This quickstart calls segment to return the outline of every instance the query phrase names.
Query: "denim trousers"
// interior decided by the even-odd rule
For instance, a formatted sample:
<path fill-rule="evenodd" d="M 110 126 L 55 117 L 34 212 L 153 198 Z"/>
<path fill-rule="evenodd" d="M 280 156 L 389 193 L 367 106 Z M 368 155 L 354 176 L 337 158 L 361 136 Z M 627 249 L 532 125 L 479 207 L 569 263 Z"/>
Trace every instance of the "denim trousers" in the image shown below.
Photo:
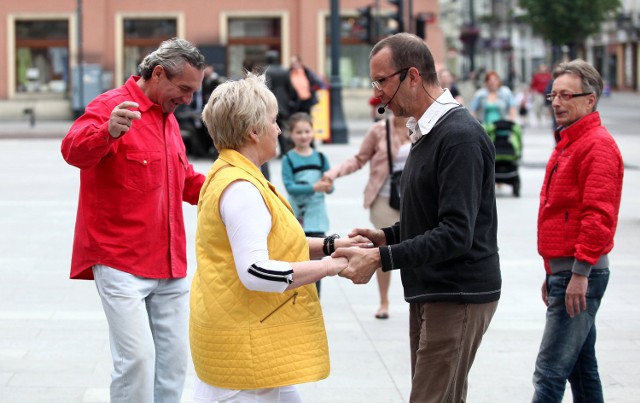
<path fill-rule="evenodd" d="M 139 277 L 110 267 L 98 265 L 93 268 L 96 287 L 100 296 L 109 327 L 109 336 L 113 365 L 112 380 L 110 388 L 111 403 L 180 403 L 185 380 L 189 354 L 188 347 L 188 319 L 189 313 L 188 298 L 189 286 L 187 278 L 173 279 L 154 279 Z"/>
<path fill-rule="evenodd" d="M 574 402 L 603 403 L 603 393 L 598 370 L 595 350 L 596 334 L 595 318 L 609 280 L 609 269 L 593 269 L 589 275 L 587 293 L 587 309 L 571 319 L 566 311 L 565 298 L 566 290 L 572 275 L 570 271 L 547 275 L 548 304 L 545 327 L 537 359 L 533 378 L 534 390 L 533 402 L 547 403 L 562 402 L 567 379 L 570 383 Z"/>

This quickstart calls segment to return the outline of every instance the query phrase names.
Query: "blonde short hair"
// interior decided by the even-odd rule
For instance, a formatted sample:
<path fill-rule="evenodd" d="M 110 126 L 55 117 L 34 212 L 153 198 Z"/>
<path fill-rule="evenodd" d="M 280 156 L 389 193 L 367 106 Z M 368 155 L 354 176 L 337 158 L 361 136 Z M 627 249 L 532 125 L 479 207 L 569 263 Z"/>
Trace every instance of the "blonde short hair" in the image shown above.
<path fill-rule="evenodd" d="M 249 72 L 245 78 L 235 81 L 228 81 L 218 86 L 213 92 L 203 110 L 202 115 L 205 124 L 217 150 L 228 149 L 237 149 L 245 143 L 252 131 L 263 132 L 270 125 L 269 114 L 277 113 L 278 107 L 276 98 L 267 86 L 264 74 L 258 75 Z"/>

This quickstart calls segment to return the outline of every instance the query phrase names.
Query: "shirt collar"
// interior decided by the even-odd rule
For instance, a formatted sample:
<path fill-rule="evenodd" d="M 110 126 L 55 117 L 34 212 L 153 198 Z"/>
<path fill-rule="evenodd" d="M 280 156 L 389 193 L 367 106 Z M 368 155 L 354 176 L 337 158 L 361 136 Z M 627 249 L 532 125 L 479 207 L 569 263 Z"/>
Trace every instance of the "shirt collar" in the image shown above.
<path fill-rule="evenodd" d="M 440 118 L 450 110 L 459 106 L 460 105 L 453 97 L 448 89 L 445 89 L 443 93 L 431 105 L 419 119 L 412 117 L 409 118 L 406 124 L 411 133 L 410 136 L 412 143 L 416 142 L 423 136 L 430 132 Z"/>

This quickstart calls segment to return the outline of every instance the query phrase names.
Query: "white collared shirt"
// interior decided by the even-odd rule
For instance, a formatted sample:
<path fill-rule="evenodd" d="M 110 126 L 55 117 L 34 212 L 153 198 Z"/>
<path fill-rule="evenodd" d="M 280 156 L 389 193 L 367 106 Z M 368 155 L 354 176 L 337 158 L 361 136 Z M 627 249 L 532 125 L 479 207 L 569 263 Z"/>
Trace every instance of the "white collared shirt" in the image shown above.
<path fill-rule="evenodd" d="M 410 136 L 412 143 L 416 143 L 420 138 L 430 132 L 440 118 L 450 110 L 459 106 L 460 105 L 453 97 L 448 89 L 445 89 L 444 91 L 437 99 L 424 113 L 417 121 L 413 116 L 409 118 L 406 125 L 411 132 Z"/>

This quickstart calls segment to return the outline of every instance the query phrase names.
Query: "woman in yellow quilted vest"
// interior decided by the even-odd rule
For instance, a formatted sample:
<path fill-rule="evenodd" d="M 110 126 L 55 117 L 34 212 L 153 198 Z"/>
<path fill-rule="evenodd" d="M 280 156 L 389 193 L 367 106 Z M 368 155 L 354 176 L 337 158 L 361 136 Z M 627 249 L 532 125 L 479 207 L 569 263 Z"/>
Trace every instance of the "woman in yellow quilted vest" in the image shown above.
<path fill-rule="evenodd" d="M 197 267 L 192 284 L 190 300 L 190 345 L 197 377 L 194 387 L 194 400 L 198 402 L 302 402 L 295 384 L 321 380 L 329 375 L 329 354 L 321 307 L 314 282 L 328 276 L 334 276 L 347 266 L 346 258 L 335 259 L 329 256 L 337 247 L 368 246 L 366 238 L 307 238 L 287 201 L 263 175 L 259 167 L 277 155 L 277 140 L 280 130 L 276 122 L 278 112 L 276 98 L 265 84 L 264 76 L 248 74 L 246 78 L 221 84 L 215 89 L 203 110 L 203 119 L 220 155 L 211 168 L 201 191 L 198 209 L 196 244 Z"/>

